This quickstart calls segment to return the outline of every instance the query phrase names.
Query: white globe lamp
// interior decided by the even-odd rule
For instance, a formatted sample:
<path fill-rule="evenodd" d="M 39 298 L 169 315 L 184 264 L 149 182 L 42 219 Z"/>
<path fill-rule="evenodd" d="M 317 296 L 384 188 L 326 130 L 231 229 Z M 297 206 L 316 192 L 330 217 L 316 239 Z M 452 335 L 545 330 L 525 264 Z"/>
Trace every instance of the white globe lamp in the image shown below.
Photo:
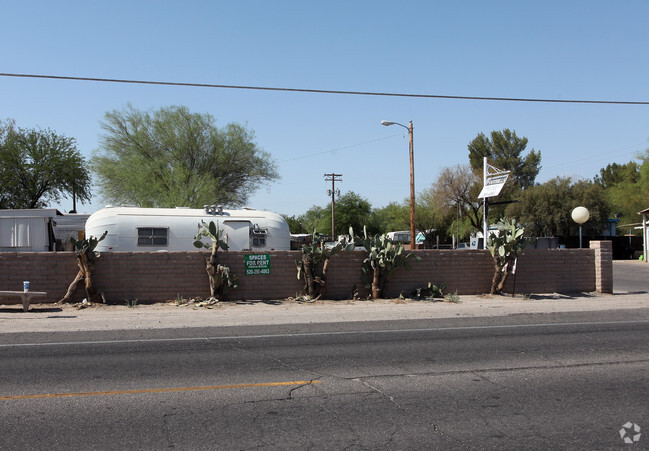
<path fill-rule="evenodd" d="M 574 221 L 579 225 L 579 248 L 582 248 L 582 226 L 589 218 L 589 210 L 582 206 L 578 206 L 572 210 L 571 216 Z"/>

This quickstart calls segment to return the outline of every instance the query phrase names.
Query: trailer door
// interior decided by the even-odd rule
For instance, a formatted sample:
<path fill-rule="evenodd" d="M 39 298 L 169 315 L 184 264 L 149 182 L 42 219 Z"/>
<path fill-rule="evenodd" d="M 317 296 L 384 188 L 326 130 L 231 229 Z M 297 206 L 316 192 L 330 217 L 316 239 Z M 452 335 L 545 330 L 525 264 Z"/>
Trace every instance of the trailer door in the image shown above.
<path fill-rule="evenodd" d="M 250 250 L 250 221 L 233 221 L 227 220 L 223 222 L 223 226 L 226 237 L 226 241 L 230 250 L 235 251 L 246 250 Z"/>

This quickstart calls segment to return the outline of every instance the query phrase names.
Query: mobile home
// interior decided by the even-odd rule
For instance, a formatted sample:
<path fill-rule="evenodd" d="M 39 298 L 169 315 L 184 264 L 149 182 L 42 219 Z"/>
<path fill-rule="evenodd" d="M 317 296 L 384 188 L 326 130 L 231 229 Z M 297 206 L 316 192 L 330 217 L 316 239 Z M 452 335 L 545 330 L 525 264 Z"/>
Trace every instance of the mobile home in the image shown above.
<path fill-rule="evenodd" d="M 73 250 L 69 245 L 69 237 L 79 238 L 83 233 L 85 222 L 89 215 L 77 214 L 63 214 L 56 209 L 9 209 L 0 211 L 0 252 L 38 252 L 62 250 Z"/>
<path fill-rule="evenodd" d="M 97 251 L 141 251 L 145 252 L 160 251 L 199 251 L 192 243 L 203 222 L 208 223 L 212 220 L 224 233 L 224 238 L 230 249 L 235 251 L 246 250 L 255 251 L 290 250 L 290 234 L 288 225 L 284 218 L 272 212 L 251 209 L 233 210 L 224 210 L 219 206 L 211 205 L 200 209 L 182 208 L 144 208 L 124 206 L 118 207 L 109 206 L 94 213 L 87 219 L 85 231 L 86 237 L 92 236 L 99 237 L 106 231 L 108 236 L 97 245 Z"/>

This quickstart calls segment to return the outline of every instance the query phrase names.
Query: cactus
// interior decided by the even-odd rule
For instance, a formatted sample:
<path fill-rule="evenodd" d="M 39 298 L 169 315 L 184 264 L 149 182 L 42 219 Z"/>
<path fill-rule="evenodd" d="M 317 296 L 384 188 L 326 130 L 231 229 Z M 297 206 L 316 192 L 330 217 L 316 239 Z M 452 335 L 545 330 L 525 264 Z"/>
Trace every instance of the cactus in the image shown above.
<path fill-rule="evenodd" d="M 304 289 L 312 301 L 318 300 L 323 297 L 326 291 L 326 276 L 330 257 L 344 250 L 353 250 L 353 243 L 350 248 L 344 240 L 338 242 L 332 247 L 327 247 L 321 235 L 314 231 L 312 235 L 311 243 L 302 246 L 302 256 L 300 260 L 296 260 L 297 274 L 297 278 L 305 281 Z"/>
<path fill-rule="evenodd" d="M 201 220 L 201 226 L 198 233 L 194 239 L 194 247 L 210 249 L 214 254 L 219 248 L 228 251 L 228 244 L 223 239 L 224 231 L 218 228 L 216 224 L 212 221 L 208 224 Z M 211 240 L 211 244 L 202 242 L 202 237 L 206 237 Z"/>
<path fill-rule="evenodd" d="M 503 218 L 497 223 L 498 233 L 491 232 L 487 240 L 487 246 L 494 261 L 495 269 L 490 292 L 492 294 L 501 293 L 508 276 L 511 272 L 515 261 L 527 244 L 529 239 L 524 236 L 525 231 L 524 227 L 519 227 L 514 219 L 509 219 Z"/>
<path fill-rule="evenodd" d="M 236 275 L 232 274 L 230 268 L 217 262 L 217 249 L 228 250 L 228 246 L 227 242 L 223 240 L 224 232 L 212 221 L 208 224 L 201 220 L 201 226 L 198 233 L 194 238 L 193 246 L 200 248 L 211 249 L 210 257 L 206 259 L 206 271 L 208 275 L 210 287 L 210 301 L 217 301 L 223 298 L 228 289 L 234 289 L 238 287 L 238 279 Z M 205 237 L 210 239 L 212 243 L 205 243 L 201 240 Z"/>
<path fill-rule="evenodd" d="M 100 256 L 100 253 L 95 250 L 97 246 L 107 235 L 108 231 L 105 231 L 100 238 L 92 236 L 79 240 L 69 239 L 74 248 L 79 270 L 74 280 L 70 285 L 66 293 L 59 303 L 65 302 L 69 302 L 79 283 L 84 279 L 85 283 L 86 298 L 90 303 L 103 294 L 95 289 L 92 277 L 94 269 L 94 260 Z"/>
<path fill-rule="evenodd" d="M 364 247 L 369 255 L 364 259 L 362 268 L 363 274 L 363 279 L 366 288 L 371 288 L 372 292 L 372 298 L 376 299 L 380 298 L 384 291 L 386 285 L 396 269 L 403 267 L 410 270 L 410 259 L 417 261 L 422 259 L 414 253 L 405 253 L 405 249 L 401 243 L 392 241 L 385 235 L 377 235 L 371 236 L 367 234 L 366 226 L 363 230 L 363 236 L 355 236 L 352 228 L 350 226 L 350 234 L 353 238 L 355 245 Z"/>
<path fill-rule="evenodd" d="M 107 236 L 108 231 L 105 231 L 100 238 L 95 237 L 91 236 L 87 239 L 75 240 L 74 238 L 70 238 L 70 242 L 77 253 L 92 254 L 96 258 L 100 257 L 100 253 L 95 251 L 98 244 L 100 242 Z"/>

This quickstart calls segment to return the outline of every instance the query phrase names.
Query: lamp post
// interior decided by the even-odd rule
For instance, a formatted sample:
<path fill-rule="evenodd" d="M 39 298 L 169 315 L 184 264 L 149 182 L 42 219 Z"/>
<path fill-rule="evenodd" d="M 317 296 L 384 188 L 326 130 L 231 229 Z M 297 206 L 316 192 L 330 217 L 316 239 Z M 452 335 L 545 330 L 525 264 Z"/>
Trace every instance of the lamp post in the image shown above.
<path fill-rule="evenodd" d="M 579 206 L 572 210 L 571 216 L 574 221 L 579 224 L 579 248 L 582 249 L 582 226 L 589 218 L 589 211 L 585 207 Z"/>
<path fill-rule="evenodd" d="M 384 120 L 380 123 L 385 126 L 398 125 L 408 130 L 409 136 L 409 147 L 410 169 L 410 218 L 411 240 L 411 249 L 415 249 L 416 238 L 415 223 L 415 202 L 414 179 L 414 159 L 413 136 L 413 123 L 411 120 L 408 126 L 395 122 Z"/>

